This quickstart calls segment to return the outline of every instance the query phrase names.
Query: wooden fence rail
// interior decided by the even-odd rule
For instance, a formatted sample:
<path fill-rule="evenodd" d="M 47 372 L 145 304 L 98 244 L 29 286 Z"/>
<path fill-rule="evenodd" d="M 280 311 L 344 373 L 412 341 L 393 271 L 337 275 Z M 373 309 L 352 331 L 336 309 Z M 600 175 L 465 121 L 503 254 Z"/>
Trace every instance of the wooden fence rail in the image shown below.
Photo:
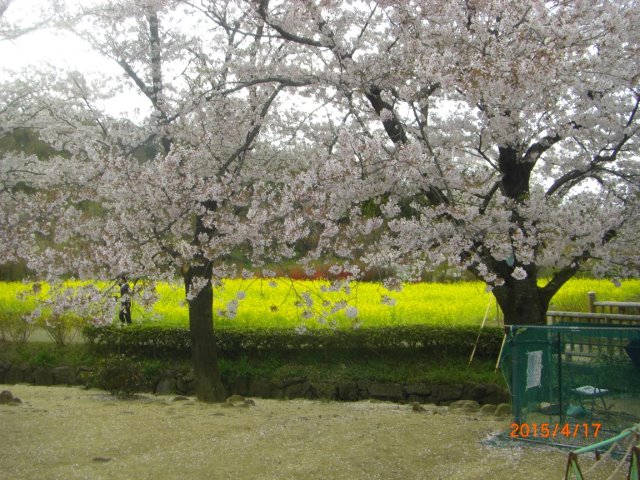
<path fill-rule="evenodd" d="M 640 302 L 622 302 L 600 301 L 596 301 L 596 292 L 588 292 L 588 300 L 589 312 L 594 313 L 605 313 L 627 315 L 640 315 Z"/>
<path fill-rule="evenodd" d="M 615 327 L 640 328 L 640 303 L 634 302 L 619 302 L 597 301 L 595 292 L 588 292 L 588 299 L 589 312 L 547 311 L 547 325 L 569 325 L 574 324 L 584 326 L 591 326 L 596 327 L 600 326 Z M 624 355 L 626 345 L 624 340 L 608 338 L 596 339 L 592 337 L 583 339 L 576 335 L 571 343 L 566 346 L 565 354 L 569 357 L 593 358 L 604 354 L 611 355 Z"/>
<path fill-rule="evenodd" d="M 547 324 L 552 325 L 562 323 L 588 324 L 591 326 L 605 326 L 628 327 L 640 327 L 640 315 L 629 315 L 609 313 L 572 312 L 557 311 L 547 311 Z"/>

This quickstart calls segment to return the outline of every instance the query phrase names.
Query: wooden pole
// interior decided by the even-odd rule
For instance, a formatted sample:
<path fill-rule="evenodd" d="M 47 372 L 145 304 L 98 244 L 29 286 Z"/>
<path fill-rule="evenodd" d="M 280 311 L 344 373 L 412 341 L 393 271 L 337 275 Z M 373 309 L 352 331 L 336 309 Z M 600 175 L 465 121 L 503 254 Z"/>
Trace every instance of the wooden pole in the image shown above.
<path fill-rule="evenodd" d="M 487 318 L 488 318 L 489 310 L 490 309 L 492 300 L 490 300 L 485 313 L 480 329 L 478 333 L 476 341 L 469 360 L 468 366 L 470 366 L 474 357 L 479 341 L 481 334 L 481 332 L 485 325 Z"/>
<path fill-rule="evenodd" d="M 588 300 L 589 312 L 594 313 L 595 313 L 595 305 L 594 305 L 596 301 L 596 292 L 592 291 L 591 291 L 587 293 L 588 297 Z"/>

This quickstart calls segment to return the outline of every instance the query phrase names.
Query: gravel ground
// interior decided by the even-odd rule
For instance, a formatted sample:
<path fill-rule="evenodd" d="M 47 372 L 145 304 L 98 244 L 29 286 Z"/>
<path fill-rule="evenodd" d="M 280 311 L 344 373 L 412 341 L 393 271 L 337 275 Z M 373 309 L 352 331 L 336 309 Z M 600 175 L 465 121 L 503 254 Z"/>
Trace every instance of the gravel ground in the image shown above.
<path fill-rule="evenodd" d="M 190 399 L 177 400 L 169 396 L 142 395 L 130 400 L 119 400 L 102 391 L 71 387 L 40 387 L 24 385 L 0 385 L 0 390 L 9 390 L 24 403 L 17 405 L 0 405 L 0 479 L 196 479 L 325 479 L 329 480 L 490 479 L 563 479 L 567 453 L 556 449 L 517 445 L 495 447 L 482 441 L 509 427 L 508 420 L 436 409 L 420 413 L 412 411 L 411 406 L 369 401 L 348 403 L 295 400 L 284 401 L 255 399 L 255 405 L 246 407 L 203 404 Z M 601 479 L 608 476 L 594 471 L 588 478 Z M 580 459 L 583 471 L 589 467 L 589 461 Z"/>

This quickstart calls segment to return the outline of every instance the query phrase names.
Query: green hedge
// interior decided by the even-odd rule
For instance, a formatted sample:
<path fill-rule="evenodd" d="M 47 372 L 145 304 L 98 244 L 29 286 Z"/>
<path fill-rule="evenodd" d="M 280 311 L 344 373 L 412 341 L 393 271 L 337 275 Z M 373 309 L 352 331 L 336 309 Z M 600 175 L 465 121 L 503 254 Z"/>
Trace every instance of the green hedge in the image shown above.
<path fill-rule="evenodd" d="M 478 327 L 466 326 L 445 326 L 417 325 L 408 326 L 365 328 L 354 330 L 317 330 L 299 333 L 291 329 L 218 329 L 215 333 L 220 355 L 230 357 L 257 353 L 288 354 L 307 351 L 334 352 L 366 352 L 439 354 L 448 356 L 469 355 L 475 344 L 479 331 Z M 107 327 L 89 327 L 84 330 L 84 335 L 92 349 L 100 353 L 120 353 L 150 357 L 179 356 L 189 356 L 191 341 L 190 332 L 184 328 L 160 326 L 111 326 Z M 476 356 L 494 358 L 498 355 L 503 335 L 502 329 L 493 327 L 481 330 Z"/>

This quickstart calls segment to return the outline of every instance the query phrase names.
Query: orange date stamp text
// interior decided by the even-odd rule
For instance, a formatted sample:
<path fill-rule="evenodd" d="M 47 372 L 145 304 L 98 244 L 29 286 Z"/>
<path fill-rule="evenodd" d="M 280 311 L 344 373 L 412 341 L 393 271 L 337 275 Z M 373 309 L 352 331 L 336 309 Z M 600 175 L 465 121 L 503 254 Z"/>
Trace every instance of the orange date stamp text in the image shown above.
<path fill-rule="evenodd" d="M 567 438 L 597 438 L 602 425 L 599 423 L 581 423 L 571 424 L 567 423 L 563 424 L 557 423 L 512 423 L 510 427 L 510 438 L 558 438 L 562 437 Z"/>

